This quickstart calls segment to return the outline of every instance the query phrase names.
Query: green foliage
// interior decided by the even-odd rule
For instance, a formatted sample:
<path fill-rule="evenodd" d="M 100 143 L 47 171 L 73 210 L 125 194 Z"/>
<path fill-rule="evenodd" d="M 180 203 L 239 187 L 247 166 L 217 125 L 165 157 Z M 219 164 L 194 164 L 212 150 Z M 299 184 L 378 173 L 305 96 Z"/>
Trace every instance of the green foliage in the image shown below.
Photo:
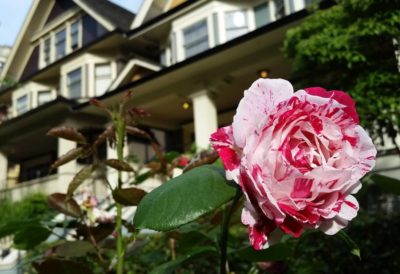
<path fill-rule="evenodd" d="M 195 220 L 203 215 L 211 212 L 230 200 L 235 196 L 235 188 L 227 185 L 223 169 L 218 168 L 210 165 L 206 165 L 192 170 L 165 183 L 145 196 L 139 205 L 135 214 L 134 223 L 137 228 L 148 228 L 160 231 L 168 231 Z"/>
<path fill-rule="evenodd" d="M 34 194 L 30 196 L 19 202 L 11 202 L 7 200 L 0 201 L 0 215 L 1 225 L 17 220 L 28 220 L 33 218 L 42 219 L 50 219 L 53 215 L 49 212 L 47 202 L 47 196 L 40 194 Z"/>
<path fill-rule="evenodd" d="M 300 26 L 288 31 L 284 46 L 284 51 L 288 57 L 293 59 L 293 77 L 299 87 L 303 87 L 319 85 L 331 89 L 341 89 L 349 92 L 357 103 L 357 108 L 362 125 L 367 127 L 373 138 L 381 137 L 384 132 L 392 138 L 396 136 L 400 127 L 400 110 L 399 91 L 400 77 L 395 56 L 395 49 L 399 50 L 399 44 L 395 44 L 393 38 L 400 39 L 400 0 L 343 0 L 329 9 L 317 11 L 308 17 Z"/>

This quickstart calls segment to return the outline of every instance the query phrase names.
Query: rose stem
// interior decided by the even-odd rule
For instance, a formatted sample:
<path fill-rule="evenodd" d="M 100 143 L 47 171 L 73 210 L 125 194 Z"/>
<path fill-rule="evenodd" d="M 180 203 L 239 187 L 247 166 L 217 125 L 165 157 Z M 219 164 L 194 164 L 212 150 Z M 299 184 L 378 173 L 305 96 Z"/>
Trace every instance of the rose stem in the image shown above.
<path fill-rule="evenodd" d="M 228 212 L 226 212 L 224 208 L 223 211 L 223 220 L 221 228 L 220 243 L 220 274 L 226 274 L 227 272 L 227 247 L 228 235 L 229 225 L 230 219 L 233 213 L 234 209 L 242 194 L 240 188 L 237 188 L 235 197 L 234 198 L 231 207 L 230 207 Z"/>

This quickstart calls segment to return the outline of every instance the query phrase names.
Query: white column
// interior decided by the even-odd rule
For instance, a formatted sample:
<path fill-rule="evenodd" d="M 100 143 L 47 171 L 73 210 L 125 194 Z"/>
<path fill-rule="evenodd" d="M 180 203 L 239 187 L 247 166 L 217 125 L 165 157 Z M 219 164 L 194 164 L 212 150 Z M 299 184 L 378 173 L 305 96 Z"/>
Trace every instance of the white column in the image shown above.
<path fill-rule="evenodd" d="M 7 156 L 0 152 L 0 190 L 3 189 L 5 189 L 7 186 L 7 181 L 8 165 Z"/>
<path fill-rule="evenodd" d="M 59 167 L 58 168 L 58 185 L 56 186 L 52 186 L 52 189 L 49 189 L 44 192 L 48 193 L 59 192 L 65 193 L 67 190 L 69 184 L 72 180 L 74 176 L 78 171 L 78 168 L 76 160 L 73 160 Z M 72 149 L 76 148 L 77 146 L 75 142 L 70 141 L 60 138 L 58 138 L 58 157 L 60 157 L 65 154 Z"/>
<path fill-rule="evenodd" d="M 210 144 L 209 140 L 212 133 L 216 131 L 218 127 L 217 114 L 217 110 L 215 105 L 213 101 L 208 92 L 204 90 L 191 95 L 193 105 L 194 121 L 195 139 L 195 143 L 198 149 L 199 150 L 208 148 Z"/>

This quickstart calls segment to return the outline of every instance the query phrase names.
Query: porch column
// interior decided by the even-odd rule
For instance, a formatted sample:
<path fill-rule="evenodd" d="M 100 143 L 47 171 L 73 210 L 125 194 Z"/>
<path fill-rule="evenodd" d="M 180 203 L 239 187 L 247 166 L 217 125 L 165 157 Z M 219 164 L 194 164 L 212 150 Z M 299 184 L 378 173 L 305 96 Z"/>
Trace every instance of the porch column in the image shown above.
<path fill-rule="evenodd" d="M 198 150 L 205 149 L 209 148 L 210 144 L 209 140 L 212 133 L 216 131 L 218 127 L 217 114 L 217 110 L 215 105 L 207 90 L 204 90 L 193 94 L 189 97 L 192 99 L 193 107 L 194 120 L 195 142 Z"/>
<path fill-rule="evenodd" d="M 1 152 L 0 153 L 0 190 L 3 189 L 5 189 L 7 186 L 7 179 L 8 167 L 8 163 L 7 156 Z"/>
<path fill-rule="evenodd" d="M 78 170 L 78 168 L 76 160 L 73 160 L 57 168 L 58 172 L 57 170 L 58 176 L 58 186 L 54 189 L 48 190 L 44 190 L 44 191 L 49 193 L 56 192 L 60 192 L 65 193 L 67 190 L 69 184 Z M 66 140 L 61 138 L 58 138 L 58 149 L 57 156 L 60 157 L 65 154 L 70 150 L 76 148 L 76 143 L 71 141 Z"/>

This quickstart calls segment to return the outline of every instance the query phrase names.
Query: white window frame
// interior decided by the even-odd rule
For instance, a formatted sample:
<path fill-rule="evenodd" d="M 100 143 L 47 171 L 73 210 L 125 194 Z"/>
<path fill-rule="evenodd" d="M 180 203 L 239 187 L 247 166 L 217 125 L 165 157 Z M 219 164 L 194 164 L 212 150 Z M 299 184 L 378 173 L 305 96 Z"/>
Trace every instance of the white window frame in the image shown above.
<path fill-rule="evenodd" d="M 84 75 L 84 71 L 83 66 L 79 66 L 74 69 L 71 70 L 66 73 L 65 80 L 66 94 L 68 99 L 80 99 L 84 97 L 83 94 L 84 90 L 83 87 L 84 79 L 83 81 Z M 69 87 L 70 87 L 69 80 L 69 75 L 74 72 L 79 70 L 80 72 L 80 96 L 76 97 L 71 97 L 71 95 Z"/>
<path fill-rule="evenodd" d="M 56 61 L 79 49 L 83 46 L 83 35 L 82 16 L 77 16 L 79 17 L 74 17 L 53 29 L 45 35 L 40 38 L 40 50 L 39 65 L 41 69 Z M 65 32 L 65 54 L 61 57 L 57 57 L 56 34 L 64 30 Z M 72 49 L 72 26 L 74 23 L 78 23 L 78 45 L 76 48 Z M 48 62 L 45 61 L 45 41 L 50 38 L 50 57 Z"/>
<path fill-rule="evenodd" d="M 66 27 L 63 27 L 61 28 L 55 32 L 54 41 L 53 45 L 55 50 L 54 49 L 55 55 L 55 60 L 58 60 L 64 57 L 68 54 L 67 51 L 67 38 L 68 34 L 67 29 Z M 59 47 L 58 47 L 60 43 L 57 38 L 58 34 L 62 33 L 63 31 L 64 33 L 63 48 L 64 51 L 62 56 L 58 56 L 58 51 Z"/>
<path fill-rule="evenodd" d="M 113 79 L 113 68 L 111 63 L 110 62 L 107 62 L 103 63 L 98 63 L 94 64 L 94 92 L 95 96 L 99 96 L 105 93 L 112 83 Z M 104 91 L 98 91 L 97 88 L 97 80 L 105 80 L 106 79 L 110 80 L 108 85 Z M 100 79 L 99 79 L 99 75 L 97 75 L 97 69 L 102 66 L 108 66 L 109 70 L 109 73 L 108 78 L 107 78 L 103 75 L 100 75 Z"/>
<path fill-rule="evenodd" d="M 182 47 L 183 47 L 183 51 L 185 58 L 189 58 L 199 54 L 211 48 L 210 45 L 210 38 L 209 23 L 206 17 L 203 19 L 198 21 L 182 29 L 182 37 L 183 42 Z M 204 22 L 205 26 L 206 31 L 207 29 L 207 34 L 205 38 L 206 38 L 207 42 L 207 49 L 200 51 L 189 56 L 187 56 L 187 44 L 185 40 L 185 33 L 188 29 L 192 28 L 197 25 L 203 24 Z"/>
<path fill-rule="evenodd" d="M 16 107 L 15 105 L 16 116 L 21 115 L 27 112 L 31 109 L 30 102 L 30 95 L 29 93 L 25 93 L 16 98 Z M 26 99 L 26 105 L 21 112 L 21 108 L 19 106 L 19 100 L 20 100 L 25 97 Z"/>
<path fill-rule="evenodd" d="M 53 100 L 53 94 L 51 89 L 47 89 L 49 90 L 41 90 L 37 91 L 37 103 L 36 101 L 37 106 L 43 105 L 44 104 L 52 100 Z M 49 100 L 42 102 L 40 102 L 40 94 L 44 94 L 42 93 L 48 93 L 50 98 L 49 99 Z"/>
<path fill-rule="evenodd" d="M 224 21 L 225 31 L 226 41 L 232 40 L 240 36 L 244 35 L 249 32 L 249 15 L 246 9 L 238 9 L 236 10 L 228 10 L 224 12 Z M 226 21 L 228 15 L 231 14 L 238 13 L 236 12 L 240 12 L 243 14 L 245 22 L 245 25 L 242 27 L 238 27 L 234 28 L 230 27 L 227 26 Z M 228 31 L 230 30 L 234 30 L 236 29 L 246 29 L 246 32 L 242 34 L 238 35 L 234 37 L 228 38 Z"/>

